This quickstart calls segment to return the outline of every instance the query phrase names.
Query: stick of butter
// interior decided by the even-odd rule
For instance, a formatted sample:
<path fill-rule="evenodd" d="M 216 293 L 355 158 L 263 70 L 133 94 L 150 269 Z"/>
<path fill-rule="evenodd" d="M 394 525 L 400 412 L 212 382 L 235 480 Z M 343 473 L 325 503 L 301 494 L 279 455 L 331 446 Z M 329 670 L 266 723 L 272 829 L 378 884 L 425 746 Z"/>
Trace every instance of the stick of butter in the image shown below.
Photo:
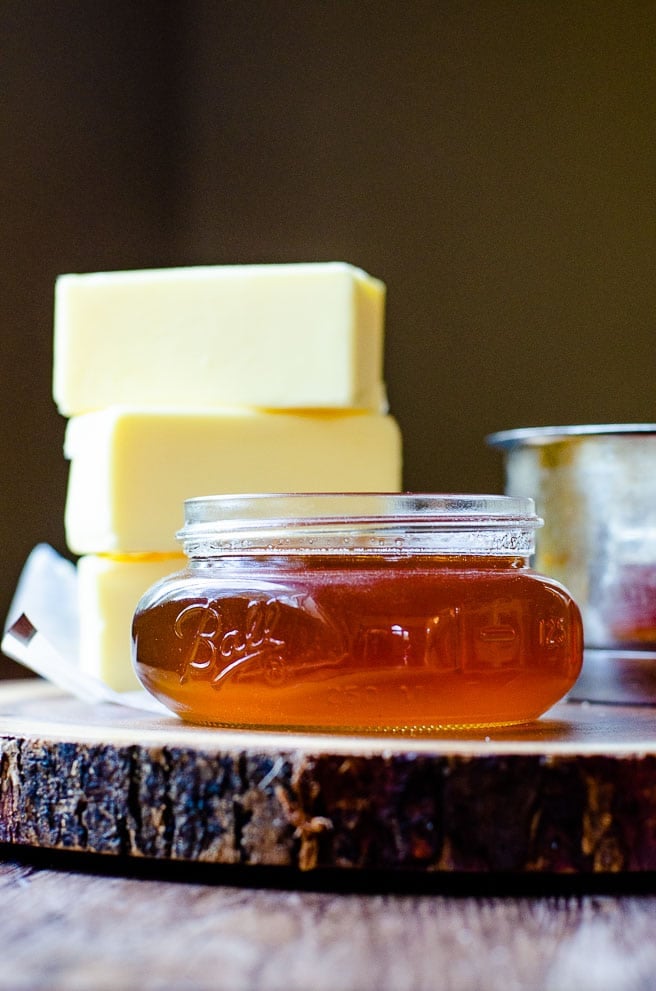
<path fill-rule="evenodd" d="M 180 551 L 174 535 L 182 523 L 184 499 L 204 495 L 257 492 L 399 491 L 401 486 L 401 434 L 393 416 L 368 413 L 302 413 L 237 410 L 217 412 L 197 411 L 151 411 L 110 408 L 69 419 L 65 439 L 65 455 L 71 460 L 65 514 L 67 545 L 76 554 Z"/>
<path fill-rule="evenodd" d="M 108 556 L 89 555 L 79 558 L 77 565 L 78 600 L 80 623 L 80 667 L 86 673 L 104 682 L 116 691 L 130 691 L 141 687 L 131 665 L 131 627 L 134 611 L 140 598 L 150 586 L 165 576 L 182 569 L 187 565 L 184 555 L 150 555 L 112 558 Z"/>
<path fill-rule="evenodd" d="M 271 408 L 347 408 L 386 412 L 383 366 L 385 284 L 346 262 L 296 264 L 193 267 L 59 276 L 55 291 L 53 394 L 61 414 L 71 416 L 115 405 L 150 408 L 240 406 Z"/>

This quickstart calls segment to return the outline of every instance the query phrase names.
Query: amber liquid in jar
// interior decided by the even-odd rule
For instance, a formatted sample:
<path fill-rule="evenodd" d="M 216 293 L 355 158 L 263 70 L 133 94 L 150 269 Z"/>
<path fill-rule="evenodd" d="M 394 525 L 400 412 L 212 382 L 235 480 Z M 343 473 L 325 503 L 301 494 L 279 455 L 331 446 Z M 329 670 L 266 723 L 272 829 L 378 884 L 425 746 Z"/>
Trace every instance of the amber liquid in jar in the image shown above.
<path fill-rule="evenodd" d="M 415 734 L 528 722 L 542 714 L 574 685 L 582 663 L 582 631 L 579 610 L 563 586 L 530 570 L 524 556 L 311 555 L 236 557 L 192 564 L 189 570 L 158 584 L 138 607 L 133 623 L 133 659 L 140 682 L 185 720 L 222 726 L 279 729 Z"/>

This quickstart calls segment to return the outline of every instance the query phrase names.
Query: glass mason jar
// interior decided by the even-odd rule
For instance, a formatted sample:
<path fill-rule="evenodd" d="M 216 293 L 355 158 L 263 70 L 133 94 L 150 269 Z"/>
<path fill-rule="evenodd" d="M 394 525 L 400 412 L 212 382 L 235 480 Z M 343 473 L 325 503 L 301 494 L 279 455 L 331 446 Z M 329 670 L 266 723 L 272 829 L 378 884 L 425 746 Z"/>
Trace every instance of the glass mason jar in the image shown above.
<path fill-rule="evenodd" d="M 582 626 L 578 608 L 564 586 L 535 572 L 528 566 L 539 521 L 531 499 L 502 496 L 396 494 L 224 495 L 185 501 L 185 525 L 178 535 L 190 560 L 187 569 L 157 582 L 138 603 L 133 624 L 133 662 L 143 686 L 185 720 L 218 726 L 277 730 L 427 734 L 443 730 L 506 725 L 534 720 L 565 695 L 578 677 L 582 660 Z"/>

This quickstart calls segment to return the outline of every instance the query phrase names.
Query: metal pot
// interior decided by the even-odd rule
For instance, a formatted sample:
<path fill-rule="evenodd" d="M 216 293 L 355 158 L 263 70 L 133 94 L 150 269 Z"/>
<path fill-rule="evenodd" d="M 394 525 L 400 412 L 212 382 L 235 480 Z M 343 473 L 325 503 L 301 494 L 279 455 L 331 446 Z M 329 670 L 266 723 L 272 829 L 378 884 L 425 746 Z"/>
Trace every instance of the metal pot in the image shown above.
<path fill-rule="evenodd" d="M 516 429 L 491 434 L 487 443 L 504 452 L 507 494 L 532 496 L 545 525 L 537 535 L 535 565 L 538 570 L 563 582 L 574 596 L 582 612 L 587 655 L 583 677 L 589 677 L 593 666 L 604 673 L 602 695 L 615 701 L 656 701 L 656 423 L 636 424 L 606 424 Z M 612 651 L 616 662 L 609 662 L 608 651 Z M 645 670 L 651 680 L 645 685 Z M 609 671 L 614 685 L 609 689 Z"/>

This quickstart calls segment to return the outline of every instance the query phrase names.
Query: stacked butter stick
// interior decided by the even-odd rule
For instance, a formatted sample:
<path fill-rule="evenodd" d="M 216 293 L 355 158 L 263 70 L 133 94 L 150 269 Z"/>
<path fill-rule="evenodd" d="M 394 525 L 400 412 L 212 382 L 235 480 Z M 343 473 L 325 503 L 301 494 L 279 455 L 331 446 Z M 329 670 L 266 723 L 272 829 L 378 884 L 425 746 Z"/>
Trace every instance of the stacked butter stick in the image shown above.
<path fill-rule="evenodd" d="M 65 519 L 67 545 L 78 558 L 81 667 L 119 691 L 137 687 L 130 661 L 130 626 L 136 602 L 153 582 L 185 565 L 176 539 L 186 498 L 228 493 L 401 490 L 401 436 L 395 420 L 388 414 L 383 374 L 385 286 L 361 270 L 343 263 L 302 264 L 202 267 L 60 276 L 56 283 L 53 392 L 59 411 L 68 418 L 64 452 L 70 463 Z"/>

